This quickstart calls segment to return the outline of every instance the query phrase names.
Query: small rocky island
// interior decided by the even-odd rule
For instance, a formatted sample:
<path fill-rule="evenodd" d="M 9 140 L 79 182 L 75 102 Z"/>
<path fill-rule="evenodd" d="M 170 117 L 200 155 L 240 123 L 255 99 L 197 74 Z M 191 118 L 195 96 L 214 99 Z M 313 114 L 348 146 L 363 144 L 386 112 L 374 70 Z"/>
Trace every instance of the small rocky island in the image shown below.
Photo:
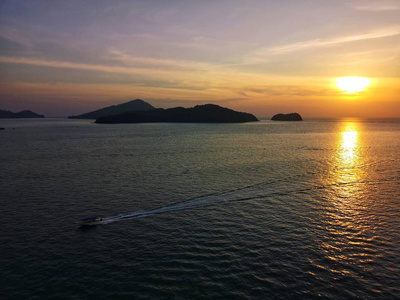
<path fill-rule="evenodd" d="M 0 118 L 44 118 L 44 115 L 41 115 L 33 112 L 29 110 L 25 110 L 20 112 L 16 112 L 16 113 L 6 110 L 0 110 Z"/>
<path fill-rule="evenodd" d="M 297 113 L 293 113 L 285 114 L 279 113 L 281 114 L 277 114 L 272 117 L 271 120 L 276 121 L 303 121 L 302 117 Z"/>
<path fill-rule="evenodd" d="M 204 105 L 199 105 L 192 108 L 187 108 L 179 107 L 167 109 L 157 109 L 145 111 L 128 112 L 121 114 L 97 118 L 96 123 L 105 123 L 109 124 L 122 123 L 146 123 L 165 122 L 188 123 L 236 123 L 253 122 L 258 120 L 254 115 L 247 113 L 239 112 L 212 104 L 208 104 Z"/>

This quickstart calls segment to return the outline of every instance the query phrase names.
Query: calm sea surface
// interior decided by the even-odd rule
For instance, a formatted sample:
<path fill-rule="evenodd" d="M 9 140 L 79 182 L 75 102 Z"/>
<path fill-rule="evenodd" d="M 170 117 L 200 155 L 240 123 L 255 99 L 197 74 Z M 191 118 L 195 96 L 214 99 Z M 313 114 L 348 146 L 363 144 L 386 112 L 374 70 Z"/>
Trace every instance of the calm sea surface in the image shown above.
<path fill-rule="evenodd" d="M 7 128 L 0 132 L 0 299 L 33 299 L 54 298 L 71 299 L 154 298 L 196 299 L 201 298 L 238 299 L 400 299 L 400 121 L 308 121 L 293 123 L 264 121 L 244 124 L 147 124 L 101 125 L 89 121 L 57 119 L 17 120 L 2 119 L 0 126 Z M 76 226 L 77 220 L 93 215 L 107 217 L 108 224 L 83 229 Z"/>

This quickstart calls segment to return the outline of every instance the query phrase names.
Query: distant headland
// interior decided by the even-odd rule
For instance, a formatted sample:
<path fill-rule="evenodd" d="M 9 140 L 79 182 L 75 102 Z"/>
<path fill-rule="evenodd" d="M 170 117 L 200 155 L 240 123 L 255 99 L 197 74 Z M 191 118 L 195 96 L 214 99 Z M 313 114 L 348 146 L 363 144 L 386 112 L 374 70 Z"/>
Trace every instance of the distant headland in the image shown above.
<path fill-rule="evenodd" d="M 4 110 L 0 110 L 0 118 L 44 118 L 44 115 L 41 115 L 33 112 L 29 110 L 25 110 L 20 112 L 16 112 L 16 113 L 10 111 Z"/>
<path fill-rule="evenodd" d="M 153 123 L 160 122 L 189 123 L 235 123 L 254 122 L 259 120 L 253 114 L 237 111 L 214 104 L 198 105 L 190 108 L 178 107 L 164 109 L 162 108 L 156 108 L 149 103 L 141 99 L 137 99 L 123 103 L 102 108 L 75 116 L 68 116 L 69 119 L 94 119 L 96 124 L 106 123 L 110 124 L 121 123 Z M 24 110 L 20 112 L 13 112 L 6 110 L 0 110 L 0 118 L 44 118 L 45 116 L 33 112 L 29 110 Z M 273 116 L 270 120 L 277 121 L 303 121 L 301 116 L 297 112 L 285 114 L 280 113 Z"/>
<path fill-rule="evenodd" d="M 281 114 L 277 114 L 272 117 L 271 120 L 276 121 L 303 121 L 302 117 L 297 113 L 293 113 L 285 114 L 279 113 Z"/>
<path fill-rule="evenodd" d="M 190 108 L 179 107 L 167 109 L 156 109 L 144 111 L 128 112 L 116 115 L 102 117 L 97 119 L 95 123 L 105 123 L 109 124 L 122 123 L 146 123 L 165 122 L 188 123 L 235 123 L 254 122 L 259 120 L 254 115 L 247 113 L 239 112 L 212 104 L 207 104 L 205 105 L 200 105 Z"/>
<path fill-rule="evenodd" d="M 140 99 L 136 99 L 131 101 L 124 103 L 103 108 L 76 116 L 69 116 L 68 119 L 97 119 L 103 117 L 120 114 L 128 112 L 139 111 L 146 111 L 156 109 L 152 105 Z"/>

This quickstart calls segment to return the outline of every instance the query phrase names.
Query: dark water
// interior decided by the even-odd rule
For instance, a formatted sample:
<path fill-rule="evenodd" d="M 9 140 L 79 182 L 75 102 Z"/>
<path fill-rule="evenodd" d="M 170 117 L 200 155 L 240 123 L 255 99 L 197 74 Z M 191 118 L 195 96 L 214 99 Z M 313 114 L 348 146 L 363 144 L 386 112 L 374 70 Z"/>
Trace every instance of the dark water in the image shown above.
<path fill-rule="evenodd" d="M 265 122 L 242 124 L 164 124 L 98 125 L 87 121 L 46 119 L 42 120 L 0 120 L 0 126 L 7 129 L 0 132 L 0 198 L 1 202 L 0 261 L 0 299 L 35 299 L 52 298 L 75 299 L 146 298 L 295 299 L 303 298 L 342 299 L 400 299 L 400 123 L 396 121 L 307 121 L 300 123 Z M 107 216 L 107 224 L 84 229 L 77 229 L 76 220 L 92 215 Z"/>

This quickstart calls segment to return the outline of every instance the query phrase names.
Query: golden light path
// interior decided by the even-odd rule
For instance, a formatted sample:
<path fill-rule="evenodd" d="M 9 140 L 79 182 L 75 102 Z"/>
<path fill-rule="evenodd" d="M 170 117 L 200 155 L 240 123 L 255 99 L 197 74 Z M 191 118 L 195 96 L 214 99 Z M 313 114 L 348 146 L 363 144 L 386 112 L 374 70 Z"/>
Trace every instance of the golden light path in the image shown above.
<path fill-rule="evenodd" d="M 330 260 L 341 264 L 358 263 L 353 253 L 364 255 L 363 249 L 368 246 L 365 240 L 359 237 L 361 233 L 369 232 L 373 235 L 373 228 L 365 221 L 366 217 L 365 211 L 369 210 L 364 200 L 365 187 L 362 183 L 366 175 L 362 167 L 365 163 L 361 148 L 361 144 L 362 124 L 356 121 L 345 121 L 340 126 L 336 143 L 336 150 L 333 154 L 331 168 L 331 175 L 326 182 L 332 184 L 332 190 L 328 191 L 331 204 L 330 211 L 327 213 L 329 221 L 328 229 L 330 237 L 321 244 L 326 257 Z M 350 271 L 345 269 L 339 270 L 332 268 L 337 274 L 347 275 Z M 374 259 L 370 257 L 365 256 L 361 259 Z"/>
<path fill-rule="evenodd" d="M 336 80 L 336 86 L 347 93 L 352 93 L 359 92 L 363 91 L 370 85 L 371 81 L 370 79 L 361 77 L 342 77 L 337 79 Z"/>
<path fill-rule="evenodd" d="M 346 122 L 342 125 L 341 138 L 339 141 L 339 147 L 336 160 L 336 165 L 339 170 L 336 174 L 336 179 L 337 183 L 346 183 L 345 185 L 340 187 L 338 196 L 342 199 L 346 199 L 349 200 L 355 196 L 357 196 L 357 190 L 358 188 L 356 184 L 347 184 L 347 183 L 356 182 L 360 180 L 361 175 L 358 166 L 362 163 L 359 151 L 360 147 L 358 122 Z"/>
<path fill-rule="evenodd" d="M 343 166 L 344 165 L 353 165 L 357 159 L 357 155 L 356 150 L 358 139 L 358 131 L 355 131 L 353 127 L 352 128 L 351 126 L 349 131 L 343 131 L 342 134 L 341 152 L 340 152 Z"/>
<path fill-rule="evenodd" d="M 366 175 L 362 166 L 365 164 L 364 159 L 360 151 L 361 146 L 360 133 L 361 135 L 360 123 L 351 121 L 345 121 L 340 125 L 336 145 L 336 150 L 333 154 L 331 168 L 331 175 L 327 180 L 329 184 L 333 184 L 331 197 L 332 203 L 338 213 L 335 217 L 337 224 L 346 223 L 356 217 L 357 213 L 362 201 L 363 190 L 365 186 L 361 184 Z M 351 225 L 347 223 L 346 227 Z"/>

